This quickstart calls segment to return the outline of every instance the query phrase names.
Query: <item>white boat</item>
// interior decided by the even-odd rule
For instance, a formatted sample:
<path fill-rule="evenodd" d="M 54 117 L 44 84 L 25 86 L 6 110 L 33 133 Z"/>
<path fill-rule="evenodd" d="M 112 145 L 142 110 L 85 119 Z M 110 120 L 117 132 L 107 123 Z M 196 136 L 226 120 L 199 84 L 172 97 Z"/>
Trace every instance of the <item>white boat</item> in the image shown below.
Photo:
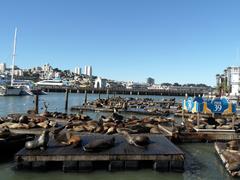
<path fill-rule="evenodd" d="M 13 80 L 14 72 L 15 59 L 16 53 L 16 42 L 17 32 L 17 28 L 15 28 L 14 41 L 13 49 L 12 62 L 12 70 L 11 79 L 11 83 L 10 87 L 9 85 L 1 85 L 0 88 L 0 95 L 5 96 L 17 96 L 21 95 L 21 93 L 22 89 L 19 87 L 13 86 L 13 84 L 14 78 Z"/>
<path fill-rule="evenodd" d="M 21 88 L 17 88 L 13 86 L 9 86 L 5 85 L 7 86 L 2 85 L 1 87 L 0 85 L 0 95 L 3 96 L 20 96 L 21 94 L 22 89 Z"/>
<path fill-rule="evenodd" d="M 64 81 L 60 79 L 49 79 L 51 80 L 46 80 L 40 81 L 36 83 L 36 86 L 69 86 L 69 83 L 66 81 Z"/>
<path fill-rule="evenodd" d="M 41 95 L 45 95 L 48 94 L 40 89 L 37 89 L 35 86 L 34 82 L 30 80 L 14 80 L 13 85 L 14 87 L 21 88 L 21 95 L 34 95 L 36 94 Z"/>

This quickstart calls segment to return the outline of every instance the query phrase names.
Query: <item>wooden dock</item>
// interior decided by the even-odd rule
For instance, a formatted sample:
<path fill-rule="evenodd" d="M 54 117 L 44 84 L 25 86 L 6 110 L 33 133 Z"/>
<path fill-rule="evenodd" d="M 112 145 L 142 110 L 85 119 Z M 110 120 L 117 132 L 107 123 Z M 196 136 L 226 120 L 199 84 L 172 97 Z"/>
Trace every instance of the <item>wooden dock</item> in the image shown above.
<path fill-rule="evenodd" d="M 128 108 L 127 110 L 123 109 L 118 109 L 118 112 L 123 113 L 137 114 L 146 115 L 159 116 L 170 115 L 168 114 L 173 113 L 176 111 L 173 109 L 164 109 L 160 111 L 154 112 L 147 111 L 143 109 L 137 108 Z M 71 111 L 85 111 L 102 112 L 107 112 L 111 113 L 115 111 L 114 110 L 113 108 L 98 107 L 88 106 L 73 106 L 72 108 L 71 106 Z"/>
<path fill-rule="evenodd" d="M 226 144 L 227 143 L 218 142 L 214 144 L 215 149 L 218 155 L 224 166 L 230 175 L 234 177 L 239 177 L 240 175 L 240 151 L 238 150 L 228 150 Z"/>
<path fill-rule="evenodd" d="M 240 135 L 239 133 L 231 132 L 221 132 L 213 131 L 203 132 L 199 131 L 201 132 L 181 132 L 177 134 L 178 138 L 178 139 L 181 143 L 185 143 L 202 142 L 207 142 L 224 141 L 228 141 L 236 139 L 240 139 Z"/>
<path fill-rule="evenodd" d="M 78 171 L 87 170 L 93 170 L 98 168 L 94 165 L 101 163 L 100 167 L 104 167 L 110 171 L 126 169 L 136 169 L 144 167 L 147 164 L 155 170 L 160 171 L 184 171 L 184 153 L 170 141 L 162 135 L 149 135 L 148 136 L 151 142 L 147 148 L 142 148 L 136 147 L 127 143 L 125 139 L 120 135 L 114 135 L 115 139 L 115 146 L 110 149 L 95 153 L 84 152 L 82 146 L 75 148 L 68 146 L 62 147 L 55 144 L 53 140 L 50 140 L 49 145 L 46 151 L 36 150 L 26 150 L 25 148 L 19 151 L 16 155 L 16 164 L 18 168 L 27 167 L 32 167 L 37 163 L 41 163 L 45 166 L 52 162 L 59 163 L 63 171 L 74 170 Z M 82 137 L 82 145 L 86 145 L 89 142 L 95 139 L 102 139 L 111 137 L 112 136 L 102 135 L 87 134 Z"/>

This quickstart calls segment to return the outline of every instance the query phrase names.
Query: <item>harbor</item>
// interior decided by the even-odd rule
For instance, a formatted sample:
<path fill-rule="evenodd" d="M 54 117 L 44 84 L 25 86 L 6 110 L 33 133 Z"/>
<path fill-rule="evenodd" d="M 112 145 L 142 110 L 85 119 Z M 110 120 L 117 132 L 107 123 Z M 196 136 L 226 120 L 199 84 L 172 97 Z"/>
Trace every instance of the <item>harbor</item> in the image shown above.
<path fill-rule="evenodd" d="M 192 157 L 189 157 L 189 152 L 181 149 L 190 142 L 193 147 L 197 144 L 201 143 L 205 146 L 213 146 L 213 143 L 205 143 L 225 140 L 226 141 L 238 138 L 238 134 L 234 131 L 217 133 L 212 130 L 210 132 L 192 131 L 182 131 L 180 126 L 175 122 L 173 127 L 173 125 L 170 119 L 167 121 L 162 118 L 162 122 L 158 122 L 159 134 L 153 134 L 148 130 L 149 133 L 142 135 L 147 135 L 152 142 L 146 151 L 128 144 L 124 138 L 116 132 L 110 135 L 106 135 L 105 133 L 95 134 L 91 132 L 83 131 L 84 132 L 71 131 L 82 138 L 82 146 L 86 145 L 92 137 L 100 138 L 103 137 L 116 137 L 116 146 L 118 146 L 100 153 L 107 153 L 107 156 L 95 156 L 95 154 L 84 152 L 81 147 L 75 148 L 71 146 L 63 147 L 56 146 L 52 138 L 48 145 L 49 150 L 44 151 L 38 150 L 27 150 L 23 149 L 16 154 L 14 166 L 18 172 L 22 169 L 34 169 L 38 171 L 40 167 L 41 170 L 52 169 L 48 167 L 53 165 L 58 168 L 52 170 L 67 172 L 83 172 L 87 170 L 95 171 L 104 170 L 117 172 L 118 171 L 134 171 L 138 169 L 142 171 L 149 169 L 155 170 L 160 172 L 165 171 L 176 172 L 180 172 L 184 171 L 183 174 L 188 172 L 188 164 Z M 44 102 L 48 102 L 45 98 L 53 97 L 56 96 L 60 105 L 57 112 L 45 114 L 48 116 L 48 120 L 57 122 L 58 126 L 56 128 L 67 124 L 69 119 L 72 119 L 74 124 L 81 120 L 88 124 L 95 119 L 99 118 L 103 115 L 107 118 L 111 117 L 112 112 L 105 112 L 85 111 L 90 116 L 84 115 L 80 116 L 76 114 L 72 114 L 70 110 L 74 103 L 78 104 L 80 99 L 80 104 L 85 102 L 85 94 L 79 94 L 69 93 L 68 112 L 64 114 L 65 108 L 66 94 L 60 93 L 53 94 L 39 97 L 39 113 L 44 114 Z M 45 128 L 37 127 L 39 128 L 25 129 L 21 128 L 14 129 L 10 129 L 12 133 L 20 134 L 26 134 L 39 136 L 43 132 Z M 167 157 L 165 153 L 164 157 L 168 163 L 164 164 L 161 160 L 164 151 L 171 154 L 170 152 L 179 146 L 180 148 L 176 154 L 177 164 L 174 160 L 175 165 L 171 166 L 170 167 L 172 156 Z M 122 112 L 118 112 L 119 115 L 122 114 L 125 120 L 126 116 L 131 119 L 131 116 L 140 116 L 136 119 L 142 124 L 144 119 L 147 123 L 155 119 L 145 119 L 150 116 L 131 114 L 126 114 Z M 124 156 L 120 151 L 125 148 L 136 149 L 130 151 L 140 155 L 125 154 Z M 158 144 L 158 148 L 165 147 L 161 150 L 159 149 L 156 154 L 152 155 L 150 152 L 154 144 Z M 94 100 L 93 97 L 97 100 L 99 96 L 90 94 L 88 96 L 88 100 Z M 52 112 L 53 107 L 50 103 L 55 101 L 51 98 L 47 109 Z M 34 103 L 30 103 L 28 108 L 26 107 L 25 111 L 34 107 Z M 158 100 L 154 98 L 155 102 L 161 102 L 163 98 L 160 96 Z M 168 149 L 166 145 L 159 145 L 162 143 L 168 143 Z M 177 118 L 176 121 L 181 121 L 183 117 Z M 85 163 L 86 158 L 92 163 Z M 148 155 L 140 156 L 141 153 L 145 153 Z M 107 98 L 107 95 L 102 95 L 102 98 Z M 115 152 L 109 157 L 109 152 Z M 58 100 L 62 96 L 62 102 Z M 131 159 L 136 156 L 139 159 Z M 28 115 L 29 119 L 34 117 Z M 134 136 L 140 134 L 135 132 Z M 171 141 L 178 143 L 174 145 Z M 30 97 L 20 97 L 28 99 Z M 68 155 L 72 153 L 72 157 Z M 129 151 L 124 150 L 125 153 Z M 236 117 L 236 123 L 238 122 Z"/>
<path fill-rule="evenodd" d="M 205 0 L 199 1 L 162 1 L 130 0 L 113 1 L 109 0 L 73 1 L 44 0 L 31 2 L 27 0 L 2 0 L 0 11 L 1 24 L 0 37 L 0 180 L 160 180 L 227 180 L 240 179 L 240 61 L 239 10 L 240 2 L 236 0 L 209 1 Z"/>

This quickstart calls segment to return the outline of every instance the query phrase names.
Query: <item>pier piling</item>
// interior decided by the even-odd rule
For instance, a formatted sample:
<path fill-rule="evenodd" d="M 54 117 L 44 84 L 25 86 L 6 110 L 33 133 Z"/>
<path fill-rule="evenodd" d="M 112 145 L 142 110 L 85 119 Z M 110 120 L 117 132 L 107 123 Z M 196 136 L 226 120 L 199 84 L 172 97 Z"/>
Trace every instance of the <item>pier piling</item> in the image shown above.
<path fill-rule="evenodd" d="M 87 90 L 85 90 L 85 96 L 84 105 L 88 104 L 87 103 Z"/>
<path fill-rule="evenodd" d="M 39 96 L 37 93 L 35 96 L 35 106 L 34 110 L 37 115 L 39 112 Z"/>
<path fill-rule="evenodd" d="M 109 99 L 109 89 L 107 89 L 107 99 Z"/>
<path fill-rule="evenodd" d="M 68 108 L 68 97 L 69 93 L 68 89 L 66 89 L 65 96 L 65 110 L 69 109 Z"/>

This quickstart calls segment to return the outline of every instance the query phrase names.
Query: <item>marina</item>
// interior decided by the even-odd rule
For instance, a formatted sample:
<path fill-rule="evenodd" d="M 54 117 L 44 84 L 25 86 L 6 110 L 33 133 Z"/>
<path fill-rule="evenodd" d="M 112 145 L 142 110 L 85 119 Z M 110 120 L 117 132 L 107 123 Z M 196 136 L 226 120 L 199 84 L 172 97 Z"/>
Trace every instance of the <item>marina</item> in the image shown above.
<path fill-rule="evenodd" d="M 124 170 L 125 171 L 130 171 L 136 169 L 141 169 L 144 173 L 144 169 L 153 169 L 157 165 L 161 166 L 151 161 L 147 161 L 143 164 L 142 160 L 132 161 L 127 161 L 127 162 L 123 160 L 119 161 L 99 161 L 92 163 L 88 164 L 82 163 L 80 160 L 76 162 L 63 161 L 46 163 L 36 161 L 36 163 L 25 163 L 25 168 L 41 169 L 52 169 L 49 167 L 57 167 L 57 171 L 62 170 L 65 172 L 83 172 L 86 167 L 87 166 L 95 171 L 100 171 L 99 167 L 102 167 L 106 170 L 115 172 Z M 162 130 L 160 134 L 147 134 L 150 138 L 154 137 L 158 139 L 159 136 L 164 136 L 171 140 L 175 142 L 173 137 L 176 135 L 175 131 L 170 123 L 167 125 L 163 123 L 157 127 Z M 202 142 L 207 142 L 204 138 L 201 140 L 200 136 L 194 132 L 187 133 L 182 131 L 182 132 L 177 134 L 180 136 L 181 141 L 178 140 L 177 146 L 183 147 L 186 145 L 178 142 Z M 69 114 L 56 112 L 54 113 L 50 113 L 52 117 L 48 117 L 50 121 L 58 121 L 59 125 L 63 125 L 67 123 L 66 117 L 76 117 Z M 65 99 L 64 94 L 56 94 L 54 93 L 50 95 L 47 95 L 51 103 L 54 103 L 54 96 L 56 96 L 58 107 L 61 107 L 64 113 L 65 106 Z M 32 129 L 10 129 L 12 133 L 23 134 L 31 134 L 40 135 L 44 128 L 34 128 Z M 80 135 L 79 136 L 83 137 L 83 145 L 88 141 L 84 140 L 84 136 L 91 136 L 102 137 L 100 136 L 109 137 L 105 134 L 99 134 L 95 135 L 91 133 L 81 132 L 73 132 Z M 76 94 L 69 93 L 69 107 L 71 107 L 73 103 L 80 101 L 76 98 L 80 95 Z M 44 107 L 42 101 L 47 96 L 39 96 L 39 110 L 41 115 Z M 187 154 L 187 159 L 184 155 L 184 172 L 188 173 L 188 168 L 185 167 L 188 166 L 190 160 Z M 96 115 L 102 112 L 89 112 L 86 114 L 89 114 L 91 119 L 96 119 Z M 99 96 L 89 95 L 89 99 L 96 98 Z M 51 140 L 49 150 L 51 150 L 54 145 Z M 84 102 L 84 93 L 80 96 L 82 102 Z M 31 154 L 31 150 L 24 150 L 24 149 L 20 152 L 27 152 Z M 31 99 L 34 97 L 19 97 L 26 99 Z M 52 106 L 48 104 L 48 109 L 52 111 Z M 29 107 L 24 110 L 32 108 L 33 104 L 29 104 Z M 88 117 L 84 116 L 79 116 L 80 119 L 84 119 Z M 112 112 L 108 112 L 106 116 L 111 116 Z M 38 150 L 32 150 L 35 152 L 45 153 Z M 130 145 L 126 145 L 134 149 L 136 148 Z M 113 134 L 112 136 L 120 136 L 117 134 Z M 79 146 L 80 152 L 84 153 Z M 169 167 L 164 170 L 170 171 Z M 223 132 L 222 138 L 226 136 Z M 213 136 L 218 137 L 218 135 L 213 134 Z M 23 167 L 22 166 L 20 162 L 19 167 Z M 67 152 L 68 151 L 64 151 L 66 156 Z M 61 100 L 59 104 L 59 96 Z M 125 143 L 124 139 L 121 140 Z M 211 147 L 211 144 L 207 145 Z M 166 150 L 170 152 L 172 150 Z M 146 166 L 142 165 L 146 163 Z M 21 172 L 20 168 L 18 172 Z M 158 176 L 161 177 L 160 173 Z M 69 146 L 68 148 L 73 148 Z M 21 155 L 26 155 L 25 153 Z M 31 158 L 36 158 L 35 156 Z M 73 121 L 77 121 L 77 119 Z"/>

